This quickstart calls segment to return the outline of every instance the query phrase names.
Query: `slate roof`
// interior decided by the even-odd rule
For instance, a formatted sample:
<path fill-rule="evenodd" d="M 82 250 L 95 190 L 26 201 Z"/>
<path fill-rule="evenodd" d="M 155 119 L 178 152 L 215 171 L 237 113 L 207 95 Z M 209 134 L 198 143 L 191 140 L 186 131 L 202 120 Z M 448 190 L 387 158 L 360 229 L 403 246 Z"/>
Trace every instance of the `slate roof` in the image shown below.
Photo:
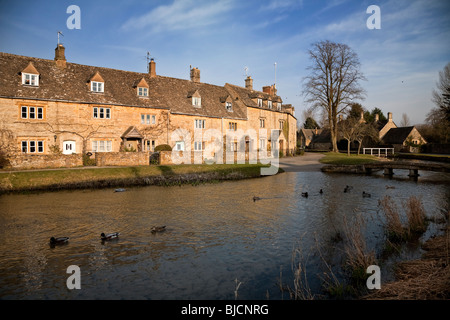
<path fill-rule="evenodd" d="M 406 139 L 414 128 L 414 126 L 410 126 L 408 127 L 404 127 L 392 128 L 384 135 L 383 139 L 382 139 L 385 144 L 403 144 Z"/>
<path fill-rule="evenodd" d="M 82 103 L 145 107 L 170 109 L 174 113 L 213 117 L 219 117 L 239 119 L 247 119 L 245 104 L 233 100 L 232 112 L 227 111 L 225 105 L 221 100 L 229 94 L 224 87 L 198 82 L 161 76 L 152 77 L 147 73 L 142 73 L 84 65 L 67 62 L 64 69 L 58 67 L 54 60 L 50 60 L 16 55 L 0 52 L 0 97 L 60 101 L 66 101 Z M 22 85 L 21 72 L 29 66 L 30 61 L 39 74 L 39 87 Z M 92 78 L 97 79 L 101 77 L 104 81 L 104 92 L 91 92 L 90 83 Z M 142 78 L 147 83 L 149 88 L 148 97 L 138 97 L 136 89 L 136 85 L 143 82 Z M 188 96 L 197 91 L 201 98 L 201 108 L 192 106 L 192 99 Z"/>

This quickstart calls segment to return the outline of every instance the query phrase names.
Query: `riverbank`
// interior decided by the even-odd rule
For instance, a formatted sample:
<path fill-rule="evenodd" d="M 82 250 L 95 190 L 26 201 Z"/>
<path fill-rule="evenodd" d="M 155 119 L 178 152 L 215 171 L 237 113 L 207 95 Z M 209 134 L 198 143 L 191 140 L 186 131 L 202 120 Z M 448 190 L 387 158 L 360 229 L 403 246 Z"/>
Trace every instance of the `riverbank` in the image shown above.
<path fill-rule="evenodd" d="M 229 180 L 247 179 L 261 177 L 261 169 L 267 165 L 259 164 L 213 164 L 211 165 L 182 165 L 160 166 L 150 166 L 87 168 L 48 170 L 41 170 L 19 171 L 0 172 L 0 193 L 7 193 L 41 191 L 52 191 L 72 189 L 99 188 L 121 188 L 133 186 L 154 185 L 167 186 L 171 185 L 192 184 Z M 278 172 L 284 172 L 281 168 Z"/>
<path fill-rule="evenodd" d="M 421 249 L 426 250 L 421 259 L 415 260 L 405 261 L 398 263 L 395 274 L 397 280 L 382 285 L 380 289 L 362 298 L 364 300 L 450 300 L 450 227 L 447 223 L 446 231 L 444 235 L 438 236 L 430 239 L 423 244 Z"/>

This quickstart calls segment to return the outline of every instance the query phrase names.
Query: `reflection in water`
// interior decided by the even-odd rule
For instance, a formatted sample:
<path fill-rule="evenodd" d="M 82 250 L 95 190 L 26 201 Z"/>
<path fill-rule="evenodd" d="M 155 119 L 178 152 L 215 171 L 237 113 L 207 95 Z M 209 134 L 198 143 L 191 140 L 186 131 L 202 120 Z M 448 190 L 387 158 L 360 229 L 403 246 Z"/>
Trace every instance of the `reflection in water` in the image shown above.
<path fill-rule="evenodd" d="M 277 286 L 281 271 L 284 282 L 292 281 L 291 267 L 293 250 L 300 246 L 304 252 L 312 251 L 320 245 L 324 257 L 337 264 L 340 260 L 340 252 L 335 250 L 331 239 L 344 230 L 344 218 L 351 222 L 359 215 L 367 221 L 365 233 L 371 248 L 380 248 L 383 236 L 378 213 L 378 200 L 388 194 L 400 202 L 412 195 L 420 196 L 429 216 L 436 215 L 449 199 L 448 176 L 425 173 L 415 182 L 396 174 L 393 179 L 374 176 L 327 175 L 320 172 L 289 173 L 259 179 L 192 186 L 130 188 L 126 192 L 116 193 L 111 189 L 19 195 L 5 195 L 0 197 L 0 299 L 234 299 L 235 278 L 241 281 L 239 297 L 243 299 L 279 299 L 283 297 Z M 81 272 L 81 290 L 67 290 L 67 267 L 71 265 L 79 265 Z M 319 289 L 320 282 L 315 275 L 321 271 L 319 258 L 311 253 L 307 266 L 312 278 L 310 284 Z M 50 236 L 70 236 L 68 245 L 49 247 Z M 102 233 L 120 232 L 121 236 L 113 241 L 101 241 L 100 237 Z M 151 228 L 156 225 L 167 225 L 167 230 L 162 233 L 152 233 Z M 371 193 L 371 198 L 362 198 L 362 190 Z M 347 184 L 354 188 L 348 193 L 342 192 Z M 308 192 L 308 198 L 302 197 L 301 192 Z M 254 195 L 262 199 L 253 202 Z"/>

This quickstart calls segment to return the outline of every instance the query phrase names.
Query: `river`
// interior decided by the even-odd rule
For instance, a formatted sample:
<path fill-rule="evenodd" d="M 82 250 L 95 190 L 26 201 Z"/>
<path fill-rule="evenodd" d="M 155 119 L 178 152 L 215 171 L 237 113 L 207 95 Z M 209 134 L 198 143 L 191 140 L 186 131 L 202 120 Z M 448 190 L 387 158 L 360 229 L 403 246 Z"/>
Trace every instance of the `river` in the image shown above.
<path fill-rule="evenodd" d="M 378 203 L 385 195 L 389 195 L 399 203 L 413 195 L 420 197 L 429 217 L 438 217 L 441 208 L 450 206 L 449 174 L 423 172 L 417 181 L 409 179 L 406 172 L 398 170 L 392 180 L 376 174 L 372 176 L 333 174 L 318 172 L 289 172 L 257 179 L 206 184 L 165 187 L 152 186 L 129 188 L 124 192 L 116 192 L 112 189 L 66 191 L 42 193 L 0 195 L 0 299 L 208 299 L 289 299 L 289 294 L 280 290 L 279 283 L 293 287 L 292 264 L 293 253 L 300 248 L 307 266 L 309 282 L 312 290 L 320 290 L 321 259 L 326 259 L 337 266 L 343 256 L 332 239 L 357 217 L 364 217 L 364 232 L 368 248 L 380 252 L 383 245 L 383 232 Z M 71 275 L 66 269 L 73 264 L 79 267 L 81 289 L 68 289 L 66 282 Z M 70 236 L 68 244 L 53 247 L 48 244 L 51 236 Z M 106 242 L 99 239 L 102 232 L 120 232 L 120 238 Z M 432 223 L 423 238 L 439 233 L 439 226 Z M 166 225 L 166 232 L 150 233 L 153 225 Z M 420 254 L 420 249 L 402 254 L 410 258 Z M 347 194 L 342 191 L 347 184 L 354 188 Z M 371 198 L 362 198 L 362 191 L 370 193 Z M 308 192 L 308 198 L 302 197 L 301 192 Z M 254 202 L 254 195 L 262 199 Z"/>

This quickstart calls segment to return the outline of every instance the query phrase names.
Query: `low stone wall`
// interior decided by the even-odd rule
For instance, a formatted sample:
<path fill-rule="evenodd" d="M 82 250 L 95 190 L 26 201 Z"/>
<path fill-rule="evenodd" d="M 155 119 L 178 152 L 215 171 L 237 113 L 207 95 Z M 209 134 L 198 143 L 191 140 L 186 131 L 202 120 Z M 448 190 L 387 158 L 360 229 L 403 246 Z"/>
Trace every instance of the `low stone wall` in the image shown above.
<path fill-rule="evenodd" d="M 165 165 L 182 164 L 180 163 L 189 164 L 200 164 L 204 163 L 208 161 L 213 161 L 213 163 L 217 163 L 216 159 L 211 156 L 209 157 L 204 155 L 203 151 L 191 151 L 190 159 L 186 151 L 159 151 L 159 165 Z M 223 155 L 222 163 L 249 163 L 249 158 L 250 154 L 247 152 L 238 156 L 237 152 L 233 152 L 228 156 L 225 152 Z M 178 161 L 174 161 L 173 154 L 178 157 Z M 270 152 L 267 152 L 268 158 L 270 158 Z M 257 162 L 257 159 L 252 159 L 252 161 Z"/>
<path fill-rule="evenodd" d="M 81 154 L 64 155 L 40 155 L 22 154 L 13 156 L 8 159 L 10 164 L 11 168 L 24 170 L 27 169 L 35 169 L 58 168 L 63 168 L 78 167 L 83 165 L 83 160 Z"/>
<path fill-rule="evenodd" d="M 96 166 L 129 166 L 146 165 L 150 165 L 150 154 L 147 152 L 97 152 L 95 154 Z"/>

